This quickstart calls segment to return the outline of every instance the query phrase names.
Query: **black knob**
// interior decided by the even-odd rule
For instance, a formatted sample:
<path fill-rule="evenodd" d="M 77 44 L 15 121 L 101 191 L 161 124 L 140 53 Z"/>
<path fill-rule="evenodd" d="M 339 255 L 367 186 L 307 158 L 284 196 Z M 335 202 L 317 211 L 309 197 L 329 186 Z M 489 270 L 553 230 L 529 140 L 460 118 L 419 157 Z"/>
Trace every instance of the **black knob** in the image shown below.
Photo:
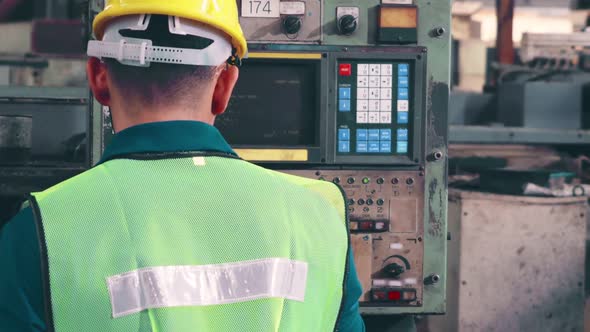
<path fill-rule="evenodd" d="M 295 34 L 299 32 L 302 26 L 302 22 L 300 18 L 296 16 L 288 16 L 284 18 L 283 23 L 283 28 L 285 33 L 291 35 Z"/>
<path fill-rule="evenodd" d="M 350 35 L 356 31 L 358 26 L 358 22 L 356 18 L 352 15 L 344 15 L 338 20 L 338 24 L 337 24 L 339 32 L 344 35 Z"/>
<path fill-rule="evenodd" d="M 382 206 L 384 204 L 384 200 L 382 199 L 378 199 L 377 201 L 377 205 Z"/>
<path fill-rule="evenodd" d="M 365 203 L 364 199 L 358 199 L 357 201 L 358 205 L 364 205 Z"/>
<path fill-rule="evenodd" d="M 355 179 L 351 177 L 350 176 L 347 180 L 348 185 L 349 184 L 353 184 L 355 183 Z"/>
<path fill-rule="evenodd" d="M 396 263 L 391 263 L 384 267 L 384 272 L 389 276 L 393 277 L 397 277 L 404 273 L 405 272 L 405 268 L 402 266 Z"/>
<path fill-rule="evenodd" d="M 377 184 L 383 184 L 384 183 L 384 179 L 382 178 L 378 178 L 377 180 Z"/>
<path fill-rule="evenodd" d="M 374 202 L 370 197 L 368 200 L 367 198 L 366 204 L 369 205 L 373 205 L 374 203 Z"/>
<path fill-rule="evenodd" d="M 333 179 L 333 183 L 338 184 L 341 182 L 340 178 L 338 177 L 336 177 Z"/>

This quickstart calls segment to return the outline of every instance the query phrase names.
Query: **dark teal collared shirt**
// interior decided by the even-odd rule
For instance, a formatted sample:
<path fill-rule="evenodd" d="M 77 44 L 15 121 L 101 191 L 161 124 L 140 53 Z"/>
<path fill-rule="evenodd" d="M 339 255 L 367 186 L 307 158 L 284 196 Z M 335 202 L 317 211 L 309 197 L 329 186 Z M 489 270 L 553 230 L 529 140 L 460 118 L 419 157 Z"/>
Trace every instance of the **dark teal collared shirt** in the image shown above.
<path fill-rule="evenodd" d="M 39 241 L 31 208 L 25 208 L 0 230 L 0 332 L 37 332 L 46 330 L 44 319 L 44 303 L 42 287 Z M 101 163 L 117 157 L 150 153 L 161 153 L 199 151 L 236 155 L 216 128 L 205 123 L 190 121 L 170 121 L 144 124 L 126 129 L 115 135 L 109 146 L 105 149 Z M 356 332 L 365 330 L 364 324 L 359 313 L 358 300 L 362 293 L 351 252 L 349 259 L 350 272 L 348 281 L 345 287 L 345 296 L 339 330 L 345 332 Z"/>

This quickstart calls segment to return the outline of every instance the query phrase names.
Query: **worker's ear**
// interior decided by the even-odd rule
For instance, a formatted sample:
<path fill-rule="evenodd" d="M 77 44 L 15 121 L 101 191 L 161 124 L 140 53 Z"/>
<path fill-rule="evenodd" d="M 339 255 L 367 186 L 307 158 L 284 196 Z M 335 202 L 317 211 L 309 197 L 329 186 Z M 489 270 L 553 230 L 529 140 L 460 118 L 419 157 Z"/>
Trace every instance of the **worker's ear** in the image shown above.
<path fill-rule="evenodd" d="M 235 66 L 231 65 L 220 71 L 216 84 L 213 95 L 212 106 L 211 110 L 212 114 L 217 115 L 224 113 L 227 107 L 234 88 L 239 76 L 239 69 Z"/>
<path fill-rule="evenodd" d="M 94 57 L 90 57 L 87 63 L 87 73 L 89 84 L 94 96 L 100 104 L 106 106 L 110 106 L 111 102 L 111 95 L 109 86 L 108 81 L 108 74 L 107 69 L 105 64 L 98 59 Z"/>

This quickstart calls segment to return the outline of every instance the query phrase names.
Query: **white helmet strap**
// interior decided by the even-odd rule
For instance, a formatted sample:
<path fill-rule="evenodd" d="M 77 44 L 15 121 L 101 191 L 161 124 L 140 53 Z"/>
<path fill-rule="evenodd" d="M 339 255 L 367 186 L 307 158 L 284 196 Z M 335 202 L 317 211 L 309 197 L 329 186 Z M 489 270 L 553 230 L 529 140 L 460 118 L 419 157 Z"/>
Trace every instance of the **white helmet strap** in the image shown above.
<path fill-rule="evenodd" d="M 120 31 L 126 29 L 146 31 L 152 15 L 130 15 L 113 20 L 107 27 L 102 41 L 89 40 L 87 55 L 100 58 L 111 58 L 116 59 L 122 64 L 134 66 L 149 67 L 151 62 L 203 66 L 217 66 L 226 62 L 232 55 L 232 46 L 228 37 L 218 30 L 197 22 L 177 17 L 169 16 L 168 21 L 169 32 L 178 35 L 190 35 L 209 39 L 213 42 L 203 49 L 194 49 L 154 46 L 149 39 L 132 38 L 121 36 Z"/>

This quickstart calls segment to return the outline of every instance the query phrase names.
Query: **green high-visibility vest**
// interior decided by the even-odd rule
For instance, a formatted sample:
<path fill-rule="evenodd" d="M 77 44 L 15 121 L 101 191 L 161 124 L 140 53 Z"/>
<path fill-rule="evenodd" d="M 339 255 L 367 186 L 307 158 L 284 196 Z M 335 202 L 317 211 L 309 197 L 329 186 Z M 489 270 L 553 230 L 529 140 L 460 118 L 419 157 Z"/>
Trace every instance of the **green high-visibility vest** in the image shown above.
<path fill-rule="evenodd" d="M 345 201 L 339 188 L 332 184 L 270 171 L 238 159 L 215 156 L 198 156 L 147 160 L 117 159 L 101 164 L 82 174 L 32 197 L 31 202 L 36 215 L 47 276 L 46 298 L 49 323 L 59 332 L 74 331 L 299 331 L 333 331 L 338 319 L 347 271 L 348 238 Z"/>

